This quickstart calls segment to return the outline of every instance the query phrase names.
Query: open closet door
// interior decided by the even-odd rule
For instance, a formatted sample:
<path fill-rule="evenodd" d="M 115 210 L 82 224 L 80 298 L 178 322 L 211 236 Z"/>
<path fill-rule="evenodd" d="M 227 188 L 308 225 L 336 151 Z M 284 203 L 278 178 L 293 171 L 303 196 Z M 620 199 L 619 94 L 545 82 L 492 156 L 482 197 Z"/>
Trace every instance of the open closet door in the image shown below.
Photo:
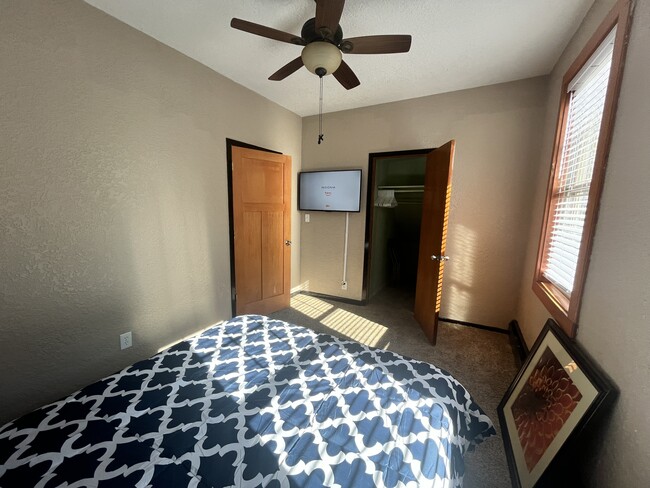
<path fill-rule="evenodd" d="M 451 182 L 455 143 L 453 140 L 427 154 L 421 226 L 414 312 L 415 318 L 421 326 L 426 336 L 431 343 L 435 344 L 436 340 L 441 297 L 444 262 L 449 258 L 445 256 L 446 238 L 451 190 Z"/>

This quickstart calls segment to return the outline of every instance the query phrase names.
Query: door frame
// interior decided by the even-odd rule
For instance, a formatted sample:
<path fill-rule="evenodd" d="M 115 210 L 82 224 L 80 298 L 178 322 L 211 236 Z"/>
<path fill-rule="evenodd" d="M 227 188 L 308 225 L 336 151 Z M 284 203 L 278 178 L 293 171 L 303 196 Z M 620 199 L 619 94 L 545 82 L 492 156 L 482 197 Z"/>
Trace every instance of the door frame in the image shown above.
<path fill-rule="evenodd" d="M 232 139 L 226 137 L 226 155 L 227 177 L 228 203 L 229 236 L 230 254 L 230 270 L 231 292 L 231 316 L 236 316 L 235 267 L 235 252 L 234 229 L 233 196 L 233 190 L 232 185 L 233 181 L 232 168 L 232 147 L 238 147 L 262 151 L 277 154 L 282 154 L 281 152 L 253 145 Z"/>
<path fill-rule="evenodd" d="M 372 246 L 372 236 L 374 220 L 374 192 L 376 168 L 376 160 L 393 158 L 396 159 L 412 156 L 425 156 L 437 148 L 425 148 L 419 149 L 385 152 L 373 153 L 369 153 L 366 191 L 367 195 L 366 204 L 366 216 L 363 271 L 362 294 L 362 303 L 367 304 L 369 300 L 370 267 L 371 252 Z"/>

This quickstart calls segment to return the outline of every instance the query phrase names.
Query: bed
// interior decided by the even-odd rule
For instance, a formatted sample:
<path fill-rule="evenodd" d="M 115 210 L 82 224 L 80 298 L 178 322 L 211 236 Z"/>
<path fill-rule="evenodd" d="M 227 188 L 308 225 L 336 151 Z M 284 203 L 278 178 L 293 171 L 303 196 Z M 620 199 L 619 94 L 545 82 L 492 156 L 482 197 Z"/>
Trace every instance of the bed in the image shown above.
<path fill-rule="evenodd" d="M 336 486 L 371 487 L 424 486 L 447 487 L 462 486 L 465 453 L 495 432 L 491 421 L 461 384 L 444 371 L 429 364 L 263 316 L 244 315 L 221 324 L 7 424 L 0 428 L 0 486 L 56 486 L 253 487 L 307 487 Z"/>

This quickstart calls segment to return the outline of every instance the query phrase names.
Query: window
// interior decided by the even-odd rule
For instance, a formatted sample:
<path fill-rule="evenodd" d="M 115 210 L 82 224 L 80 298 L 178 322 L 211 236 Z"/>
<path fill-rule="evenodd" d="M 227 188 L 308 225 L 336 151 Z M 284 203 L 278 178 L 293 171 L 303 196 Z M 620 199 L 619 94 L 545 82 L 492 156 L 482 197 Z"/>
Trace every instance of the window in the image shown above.
<path fill-rule="evenodd" d="M 580 304 L 603 183 L 621 76 L 629 23 L 629 0 L 619 0 L 613 9 L 564 76 L 551 170 L 533 288 L 537 295 L 569 336 L 575 336 Z"/>

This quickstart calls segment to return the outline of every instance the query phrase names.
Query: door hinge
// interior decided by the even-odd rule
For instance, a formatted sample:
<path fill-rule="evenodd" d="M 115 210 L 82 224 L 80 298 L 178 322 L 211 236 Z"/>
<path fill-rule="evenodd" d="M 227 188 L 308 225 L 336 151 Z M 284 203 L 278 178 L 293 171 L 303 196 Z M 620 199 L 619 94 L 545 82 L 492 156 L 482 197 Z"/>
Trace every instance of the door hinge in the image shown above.
<path fill-rule="evenodd" d="M 432 255 L 431 258 L 431 260 L 442 262 L 447 261 L 450 259 L 449 256 L 441 255 L 440 256 Z"/>

